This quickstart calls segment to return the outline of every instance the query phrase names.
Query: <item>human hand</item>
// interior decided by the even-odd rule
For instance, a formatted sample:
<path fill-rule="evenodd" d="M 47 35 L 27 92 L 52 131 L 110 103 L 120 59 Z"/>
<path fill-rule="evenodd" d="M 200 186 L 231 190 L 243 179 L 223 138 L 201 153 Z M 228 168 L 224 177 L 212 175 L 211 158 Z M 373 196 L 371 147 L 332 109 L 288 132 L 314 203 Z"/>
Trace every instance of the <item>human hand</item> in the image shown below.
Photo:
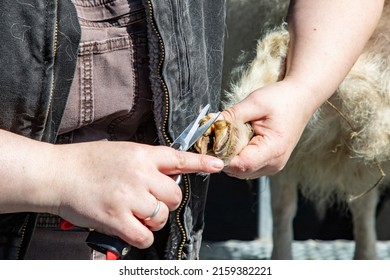
<path fill-rule="evenodd" d="M 187 152 L 180 152 L 168 147 L 158 146 L 151 146 L 126 142 L 111 142 L 102 141 L 79 144 L 57 145 L 53 148 L 52 158 L 55 162 L 52 168 L 55 175 L 51 184 L 52 192 L 59 194 L 54 197 L 55 202 L 49 211 L 60 216 L 73 224 L 83 227 L 92 228 L 105 234 L 117 236 L 131 245 L 140 248 L 149 247 L 153 241 L 152 231 L 160 230 L 167 222 L 169 211 L 175 210 L 180 204 L 182 197 L 181 190 L 174 180 L 176 174 L 198 172 L 211 173 L 220 171 L 223 167 L 223 163 L 215 158 Z M 151 219 L 147 219 L 156 209 L 158 201 L 160 201 L 159 212 Z"/>
<path fill-rule="evenodd" d="M 267 175 L 272 175 L 282 170 L 298 142 L 301 135 L 309 119 L 316 109 L 318 102 L 312 93 L 307 89 L 302 87 L 291 81 L 282 81 L 267 86 L 257 90 L 252 93 L 245 99 L 222 112 L 222 117 L 228 121 L 234 121 L 238 120 L 243 123 L 247 122 L 251 124 L 254 132 L 254 136 L 246 147 L 236 156 L 231 161 L 224 171 L 227 175 L 243 179 L 252 179 Z"/>
<path fill-rule="evenodd" d="M 117 142 L 101 141 L 77 144 L 54 145 L 34 140 L 0 129 L 0 172 L 2 179 L 0 185 L 0 213 L 32 212 L 57 214 L 74 225 L 87 228 L 92 228 L 102 233 L 117 236 L 134 247 L 143 248 L 150 246 L 153 241 L 152 231 L 161 229 L 167 221 L 169 211 L 177 208 L 181 201 L 181 191 L 174 179 L 177 174 L 194 172 L 211 173 L 220 171 L 223 167 L 223 162 L 213 157 L 186 152 L 180 152 L 168 147 L 137 144 L 129 142 Z M 156 216 L 149 220 L 147 219 L 156 209 L 157 201 L 161 201 L 159 210 Z"/>

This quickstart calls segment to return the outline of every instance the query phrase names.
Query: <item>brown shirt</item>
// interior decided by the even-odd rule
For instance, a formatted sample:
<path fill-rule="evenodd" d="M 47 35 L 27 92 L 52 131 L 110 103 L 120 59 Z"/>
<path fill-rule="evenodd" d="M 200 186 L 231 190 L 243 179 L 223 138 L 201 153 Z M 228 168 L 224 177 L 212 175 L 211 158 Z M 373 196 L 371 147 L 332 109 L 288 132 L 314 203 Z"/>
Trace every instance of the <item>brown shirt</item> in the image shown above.
<path fill-rule="evenodd" d="M 149 142 L 154 139 L 141 139 L 147 136 L 138 135 L 143 133 L 145 122 L 152 123 L 152 98 L 149 83 L 149 76 L 145 11 L 141 1 L 137 0 L 130 1 L 126 0 L 73 0 L 76 7 L 82 32 L 79 52 L 77 56 L 77 67 L 68 102 L 60 129 L 60 142 L 80 142 L 104 139 L 113 140 L 139 140 L 143 142 Z"/>
<path fill-rule="evenodd" d="M 77 59 L 77 66 L 68 101 L 61 125 L 57 143 L 71 143 L 102 140 L 127 140 L 145 143 L 156 144 L 157 138 L 153 119 L 152 106 L 152 96 L 149 84 L 149 65 L 148 61 L 145 11 L 140 0 L 72 0 L 76 7 L 81 27 L 81 40 L 78 54 L 69 54 L 69 59 Z M 69 231 L 60 231 L 59 226 L 59 217 L 41 213 L 26 259 L 81 259 L 100 258 L 101 256 L 87 247 L 85 240 L 88 233 L 85 229 L 74 228 Z"/>

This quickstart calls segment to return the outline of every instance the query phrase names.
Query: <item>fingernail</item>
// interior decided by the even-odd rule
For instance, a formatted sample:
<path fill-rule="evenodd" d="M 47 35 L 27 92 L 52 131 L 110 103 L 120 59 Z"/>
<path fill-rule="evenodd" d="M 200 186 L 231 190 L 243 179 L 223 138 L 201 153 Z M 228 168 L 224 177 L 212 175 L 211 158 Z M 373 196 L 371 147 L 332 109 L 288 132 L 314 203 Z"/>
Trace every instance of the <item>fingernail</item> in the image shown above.
<path fill-rule="evenodd" d="M 224 166 L 224 162 L 221 160 L 217 158 L 211 158 L 210 162 L 210 166 L 215 169 L 221 170 Z"/>

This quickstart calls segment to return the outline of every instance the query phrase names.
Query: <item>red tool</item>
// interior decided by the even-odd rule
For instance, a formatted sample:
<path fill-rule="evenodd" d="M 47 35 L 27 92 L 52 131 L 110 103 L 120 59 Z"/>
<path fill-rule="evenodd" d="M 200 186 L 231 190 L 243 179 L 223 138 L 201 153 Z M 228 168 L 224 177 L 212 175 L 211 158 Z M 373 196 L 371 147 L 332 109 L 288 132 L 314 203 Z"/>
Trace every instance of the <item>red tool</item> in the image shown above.
<path fill-rule="evenodd" d="M 125 256 L 130 250 L 130 246 L 126 243 L 118 238 L 102 234 L 95 231 L 91 231 L 88 236 L 86 240 L 87 245 L 93 249 L 105 254 L 106 256 L 106 260 L 116 260 L 120 258 Z M 69 230 L 75 226 L 66 220 L 62 219 L 61 218 L 59 227 L 63 230 Z"/>
<path fill-rule="evenodd" d="M 73 227 L 75 226 L 71 223 L 63 219 L 61 219 L 60 222 L 60 228 L 63 230 L 68 230 L 72 228 Z"/>

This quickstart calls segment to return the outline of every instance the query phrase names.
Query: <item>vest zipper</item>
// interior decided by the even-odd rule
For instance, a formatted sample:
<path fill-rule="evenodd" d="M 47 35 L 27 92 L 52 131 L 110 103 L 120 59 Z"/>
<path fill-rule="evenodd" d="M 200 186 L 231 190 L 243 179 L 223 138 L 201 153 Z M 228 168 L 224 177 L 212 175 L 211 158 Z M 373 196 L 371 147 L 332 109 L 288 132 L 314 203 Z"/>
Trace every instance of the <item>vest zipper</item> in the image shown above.
<path fill-rule="evenodd" d="M 27 215 L 21 229 L 21 238 L 20 247 L 19 245 L 18 250 L 16 255 L 16 259 L 20 259 L 20 254 L 21 248 L 24 243 L 23 240 L 24 242 L 26 228 L 30 218 L 30 214 L 27 214 Z"/>
<path fill-rule="evenodd" d="M 162 126 L 162 133 L 164 138 L 169 145 L 172 141 L 167 134 L 167 126 L 169 114 L 169 95 L 167 87 L 162 77 L 162 68 L 165 57 L 165 49 L 163 41 L 161 35 L 158 30 L 155 24 L 153 16 L 153 6 L 151 0 L 147 0 L 148 12 L 149 17 L 151 26 L 154 32 L 158 39 L 159 43 L 160 51 L 161 55 L 160 60 L 157 66 L 157 70 L 163 90 L 164 94 L 165 108 L 165 114 Z M 188 201 L 189 197 L 189 182 L 188 175 L 184 174 L 182 178 L 184 183 L 184 190 L 183 199 L 175 214 L 175 220 L 181 234 L 181 241 L 178 247 L 177 252 L 177 259 L 180 260 L 183 258 L 183 249 L 187 240 L 184 226 L 183 226 L 180 218 L 183 210 Z"/>
<path fill-rule="evenodd" d="M 54 40 L 53 45 L 53 50 L 52 48 L 53 54 L 53 68 L 51 76 L 51 82 L 50 89 L 49 102 L 46 113 L 45 118 L 46 122 L 47 122 L 51 106 L 52 106 L 52 102 L 54 94 L 55 80 L 55 76 L 54 72 L 55 72 L 54 66 L 58 42 L 58 0 L 55 0 L 56 13 L 55 18 Z M 41 138 L 42 139 L 44 133 L 42 133 Z M 45 126 L 46 128 L 46 123 Z"/>

